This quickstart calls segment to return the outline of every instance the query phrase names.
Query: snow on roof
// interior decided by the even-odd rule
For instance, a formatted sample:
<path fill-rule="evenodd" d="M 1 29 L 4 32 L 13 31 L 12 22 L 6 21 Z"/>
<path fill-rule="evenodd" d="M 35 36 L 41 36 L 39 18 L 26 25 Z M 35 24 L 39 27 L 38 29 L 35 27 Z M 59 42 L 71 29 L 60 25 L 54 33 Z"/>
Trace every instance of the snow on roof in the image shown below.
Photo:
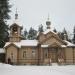
<path fill-rule="evenodd" d="M 47 30 L 42 33 L 44 34 L 48 34 L 46 33 L 51 32 L 55 34 L 56 34 L 55 31 L 54 33 L 52 29 L 47 29 Z"/>
<path fill-rule="evenodd" d="M 20 19 L 17 19 L 13 21 L 9 24 L 10 26 L 10 27 L 14 24 L 16 24 L 21 27 L 22 27 L 22 23 L 18 20 Z"/>
<path fill-rule="evenodd" d="M 42 48 L 44 48 L 48 47 L 48 45 L 41 45 Z"/>
<path fill-rule="evenodd" d="M 0 48 L 0 53 L 5 53 L 4 49 L 2 48 Z"/>
<path fill-rule="evenodd" d="M 20 42 L 22 46 L 37 46 L 38 44 L 38 40 L 21 40 L 21 42 Z"/>
<path fill-rule="evenodd" d="M 51 29 L 48 29 L 46 30 L 43 32 L 41 33 L 46 34 L 49 32 L 53 32 L 51 33 L 58 34 L 56 33 Z M 39 31 L 37 34 L 38 37 L 39 33 Z"/>
<path fill-rule="evenodd" d="M 20 48 L 21 47 L 20 42 L 7 42 L 4 47 L 5 47 L 11 44 L 15 44 L 16 46 Z"/>
<path fill-rule="evenodd" d="M 50 46 L 48 45 L 41 45 L 42 48 L 46 48 Z M 61 45 L 61 47 L 67 47 L 65 45 Z"/>
<path fill-rule="evenodd" d="M 37 46 L 38 44 L 38 40 L 22 40 L 19 42 L 7 42 L 4 47 L 5 47 L 11 44 L 15 44 L 17 47 L 21 48 L 21 46 Z"/>
<path fill-rule="evenodd" d="M 61 45 L 61 47 L 67 47 L 65 45 Z"/>
<path fill-rule="evenodd" d="M 17 19 L 13 22 L 19 25 L 19 26 L 23 26 L 21 24 L 23 23 L 19 23 L 21 22 Z"/>
<path fill-rule="evenodd" d="M 67 46 L 75 46 L 74 44 L 66 40 L 64 40 L 67 44 Z"/>

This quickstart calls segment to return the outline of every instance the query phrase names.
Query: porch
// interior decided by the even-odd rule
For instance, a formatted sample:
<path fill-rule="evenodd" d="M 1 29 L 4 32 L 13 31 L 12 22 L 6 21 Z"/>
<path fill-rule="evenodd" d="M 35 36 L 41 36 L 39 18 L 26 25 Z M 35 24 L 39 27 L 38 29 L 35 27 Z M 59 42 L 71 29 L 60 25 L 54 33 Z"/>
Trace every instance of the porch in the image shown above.
<path fill-rule="evenodd" d="M 48 64 L 55 63 L 61 64 L 65 63 L 65 50 L 64 52 L 65 49 L 61 47 L 43 47 L 41 48 L 42 52 L 42 57 L 41 55 L 42 59 L 42 63 L 44 64 Z"/>

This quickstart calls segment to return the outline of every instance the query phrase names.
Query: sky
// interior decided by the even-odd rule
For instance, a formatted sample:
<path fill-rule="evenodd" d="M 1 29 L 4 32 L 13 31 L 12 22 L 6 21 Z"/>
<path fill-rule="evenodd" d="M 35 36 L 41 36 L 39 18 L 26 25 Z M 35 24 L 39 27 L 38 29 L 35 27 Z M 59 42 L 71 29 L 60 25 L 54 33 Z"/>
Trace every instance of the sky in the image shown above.
<path fill-rule="evenodd" d="M 50 18 L 51 23 L 51 27 L 54 28 L 58 29 L 56 30 L 58 31 L 62 31 L 64 28 L 65 26 L 65 28 L 68 32 L 72 34 L 74 25 L 75 25 L 75 0 L 10 0 L 10 4 L 12 5 L 11 12 L 10 14 L 11 18 L 9 22 L 9 23 L 13 23 L 14 19 L 14 17 L 16 9 L 17 8 L 19 16 L 17 17 L 19 17 L 19 21 L 23 26 L 24 30 L 26 27 L 27 31 L 31 26 L 35 29 L 37 29 L 41 23 L 43 25 L 46 30 L 46 24 L 45 24 L 47 20 L 48 16 L 48 13 Z"/>

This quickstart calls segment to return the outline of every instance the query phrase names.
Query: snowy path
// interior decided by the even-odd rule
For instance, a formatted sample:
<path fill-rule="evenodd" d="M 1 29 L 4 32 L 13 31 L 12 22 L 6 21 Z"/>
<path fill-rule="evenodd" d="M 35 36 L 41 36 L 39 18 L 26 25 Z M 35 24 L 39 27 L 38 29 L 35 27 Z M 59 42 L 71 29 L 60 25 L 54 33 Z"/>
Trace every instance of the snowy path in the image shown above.
<path fill-rule="evenodd" d="M 2 64 L 0 64 L 0 75 L 75 75 L 75 66 L 74 65 L 70 66 L 72 65 L 68 66 L 14 66 Z"/>

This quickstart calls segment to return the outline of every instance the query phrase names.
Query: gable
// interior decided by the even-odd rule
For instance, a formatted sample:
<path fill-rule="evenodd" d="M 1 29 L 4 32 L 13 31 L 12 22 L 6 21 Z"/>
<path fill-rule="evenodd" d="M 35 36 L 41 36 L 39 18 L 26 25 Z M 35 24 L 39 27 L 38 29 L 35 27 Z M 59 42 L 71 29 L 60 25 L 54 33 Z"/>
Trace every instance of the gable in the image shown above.
<path fill-rule="evenodd" d="M 66 45 L 59 44 L 59 43 L 54 42 L 47 47 L 66 47 Z"/>
<path fill-rule="evenodd" d="M 13 44 L 11 44 L 5 48 L 6 60 L 7 62 L 9 57 L 11 59 L 11 63 L 13 60 L 13 62 L 17 62 L 17 60 L 16 60 L 18 55 L 17 54 L 19 49 Z"/>
<path fill-rule="evenodd" d="M 14 45 L 11 45 L 6 48 L 8 50 L 16 50 L 18 48 Z"/>
<path fill-rule="evenodd" d="M 9 27 L 11 28 L 15 26 L 16 26 L 22 29 L 23 27 L 16 23 L 14 23 Z"/>
<path fill-rule="evenodd" d="M 58 37 L 57 33 L 54 32 L 49 29 L 49 30 L 46 31 L 40 34 L 39 35 L 39 42 L 43 42 L 49 38 L 52 37 L 58 38 L 59 40 L 59 35 Z"/>
<path fill-rule="evenodd" d="M 44 33 L 40 35 L 39 40 L 40 44 L 43 45 L 44 44 L 45 45 L 49 45 L 53 43 L 56 43 L 60 45 L 64 45 L 68 44 L 58 37 L 60 36 L 56 35 L 58 34 L 52 31 L 53 30 L 48 29 L 47 31 L 43 32 Z"/>
<path fill-rule="evenodd" d="M 3 48 L 8 48 L 12 47 L 19 48 L 19 47 L 12 43 L 10 43 L 4 46 L 6 47 Z"/>
<path fill-rule="evenodd" d="M 55 45 L 66 45 L 66 43 L 62 40 L 60 38 L 53 36 L 51 36 L 47 38 L 42 42 L 40 43 L 44 45 L 49 45 L 49 46 L 53 44 L 53 45 L 57 44 Z"/>

